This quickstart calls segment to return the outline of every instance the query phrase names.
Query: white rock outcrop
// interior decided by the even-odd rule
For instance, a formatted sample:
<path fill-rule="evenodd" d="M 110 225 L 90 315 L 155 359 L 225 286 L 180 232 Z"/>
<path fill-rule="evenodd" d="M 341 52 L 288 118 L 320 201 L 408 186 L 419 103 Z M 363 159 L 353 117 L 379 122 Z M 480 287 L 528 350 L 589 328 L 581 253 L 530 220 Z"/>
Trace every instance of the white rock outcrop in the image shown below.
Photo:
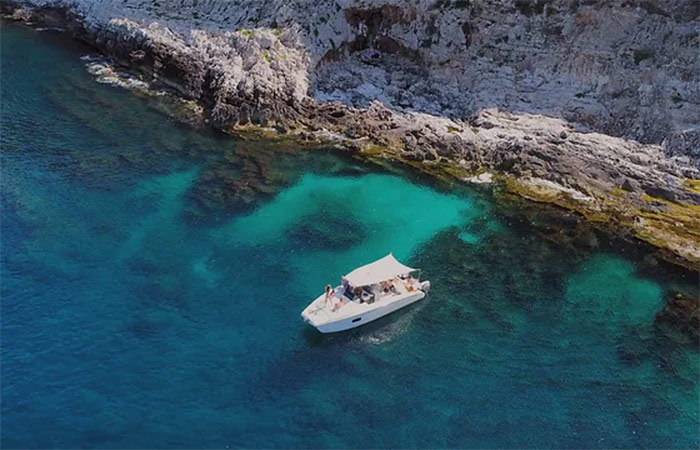
<path fill-rule="evenodd" d="M 646 1 L 638 0 L 599 1 L 593 0 L 268 0 L 24 0 L 15 3 L 36 7 L 65 7 L 81 17 L 88 28 L 114 27 L 122 33 L 137 33 L 182 52 L 195 52 L 205 64 L 219 67 L 232 88 L 243 82 L 242 89 L 272 89 L 271 94 L 291 95 L 297 99 L 310 95 L 319 100 L 337 99 L 361 107 L 376 99 L 400 111 L 413 111 L 464 119 L 488 107 L 560 118 L 606 134 L 636 139 L 644 143 L 663 143 L 668 152 L 698 158 L 700 116 L 699 3 L 693 0 Z"/>
<path fill-rule="evenodd" d="M 63 26 L 142 76 L 146 83 L 170 87 L 199 106 L 212 126 L 225 129 L 253 123 L 305 135 L 341 137 L 350 148 L 367 144 L 389 150 L 403 160 L 455 166 L 469 177 L 482 171 L 514 177 L 533 192 L 547 191 L 553 202 L 563 196 L 590 212 L 617 209 L 626 215 L 648 213 L 643 220 L 626 220 L 630 227 L 647 227 L 636 235 L 692 260 L 700 260 L 700 194 L 689 179 L 699 179 L 700 154 L 700 3 L 695 0 L 433 0 L 73 0 L 7 0 L 1 7 L 19 20 L 37 20 Z"/>

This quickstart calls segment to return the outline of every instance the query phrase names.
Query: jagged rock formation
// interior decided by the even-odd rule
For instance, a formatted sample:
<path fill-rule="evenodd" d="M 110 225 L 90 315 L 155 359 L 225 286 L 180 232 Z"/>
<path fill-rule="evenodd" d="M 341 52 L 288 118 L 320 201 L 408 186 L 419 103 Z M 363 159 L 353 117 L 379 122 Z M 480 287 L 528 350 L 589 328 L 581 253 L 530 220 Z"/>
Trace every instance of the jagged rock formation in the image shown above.
<path fill-rule="evenodd" d="M 157 2 L 141 0 L 27 0 L 21 3 L 42 7 L 65 7 L 82 19 L 104 49 L 123 57 L 129 56 L 124 47 L 150 47 L 129 57 L 137 60 L 153 53 L 169 53 L 177 60 L 153 70 L 166 80 L 177 79 L 184 92 L 199 98 L 204 82 L 243 82 L 242 91 L 250 97 L 257 88 L 259 97 L 274 95 L 297 102 L 308 94 L 310 80 L 316 99 L 340 99 L 361 107 L 376 99 L 401 111 L 413 111 L 464 119 L 484 108 L 494 107 L 564 119 L 607 134 L 633 138 L 644 143 L 665 143 L 671 152 L 697 155 L 700 89 L 697 83 L 700 5 L 693 0 L 659 1 L 450 0 L 399 2 L 394 0 L 340 1 L 161 0 Z M 222 73 L 224 79 L 206 80 L 206 74 Z M 148 67 L 157 61 L 141 60 L 141 67 Z M 240 121 L 248 119 L 245 108 Z"/>
<path fill-rule="evenodd" d="M 595 220 L 619 222 L 639 237 L 669 250 L 692 262 L 700 261 L 700 197 L 698 163 L 700 156 L 700 86 L 697 81 L 700 14 L 700 4 L 692 0 L 654 1 L 464 0 L 410 1 L 384 0 L 309 0 L 261 2 L 250 0 L 17 0 L 2 5 L 19 19 L 36 19 L 61 24 L 156 85 L 164 85 L 201 104 L 211 125 L 225 130 L 250 124 L 270 126 L 305 137 L 330 136 L 370 155 L 380 154 L 467 179 L 484 170 L 504 175 L 512 192 L 577 210 Z"/>

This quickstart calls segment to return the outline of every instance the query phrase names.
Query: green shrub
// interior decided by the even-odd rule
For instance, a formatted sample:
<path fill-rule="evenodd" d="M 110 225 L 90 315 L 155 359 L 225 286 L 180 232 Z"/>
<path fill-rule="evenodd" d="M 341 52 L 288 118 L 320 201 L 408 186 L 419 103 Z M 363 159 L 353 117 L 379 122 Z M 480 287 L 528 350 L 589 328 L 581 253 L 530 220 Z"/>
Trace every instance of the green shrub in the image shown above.
<path fill-rule="evenodd" d="M 654 57 L 654 51 L 652 50 L 636 50 L 634 53 L 634 60 L 637 65 L 638 65 L 643 61 Z"/>
<path fill-rule="evenodd" d="M 545 6 L 549 2 L 546 0 L 515 0 L 514 5 L 522 14 L 529 17 L 533 15 L 543 14 Z"/>

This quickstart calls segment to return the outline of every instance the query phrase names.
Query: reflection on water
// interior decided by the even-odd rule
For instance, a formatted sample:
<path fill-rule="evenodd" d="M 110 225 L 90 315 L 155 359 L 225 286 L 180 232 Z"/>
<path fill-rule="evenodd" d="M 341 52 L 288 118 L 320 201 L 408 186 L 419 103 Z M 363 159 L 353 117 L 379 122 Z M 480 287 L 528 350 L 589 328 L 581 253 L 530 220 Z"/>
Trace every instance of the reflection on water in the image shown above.
<path fill-rule="evenodd" d="M 93 81 L 79 57 L 89 52 L 77 43 L 3 24 L 2 58 L 16 62 L 3 68 L 2 173 L 2 385 L 3 447 L 124 447 L 686 447 L 698 447 L 698 341 L 654 321 L 668 292 L 693 292 L 697 279 L 658 267 L 606 245 L 606 237 L 593 233 L 576 235 L 576 224 L 560 213 L 528 220 L 471 189 L 450 191 L 367 167 L 328 151 L 308 151 L 234 139 L 192 129 L 164 116 L 145 99 Z M 423 272 L 433 285 L 428 298 L 398 313 L 347 333 L 323 336 L 301 322 L 300 311 L 339 275 L 390 252 Z"/>

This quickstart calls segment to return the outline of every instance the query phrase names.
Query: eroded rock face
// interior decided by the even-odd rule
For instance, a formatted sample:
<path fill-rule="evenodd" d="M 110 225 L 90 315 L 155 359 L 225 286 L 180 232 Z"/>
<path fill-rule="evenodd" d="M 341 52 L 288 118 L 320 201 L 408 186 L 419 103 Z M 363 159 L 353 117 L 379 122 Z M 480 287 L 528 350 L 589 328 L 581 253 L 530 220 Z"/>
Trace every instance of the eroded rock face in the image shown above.
<path fill-rule="evenodd" d="M 539 114 L 581 124 L 592 130 L 649 143 L 660 143 L 669 137 L 698 127 L 698 113 L 697 54 L 692 49 L 698 46 L 697 24 L 700 5 L 687 2 L 438 1 L 395 4 L 357 6 L 349 9 L 351 32 L 362 36 L 362 46 L 354 45 L 346 58 L 319 64 L 314 72 L 314 86 L 317 97 L 338 99 L 357 105 L 365 105 L 377 98 L 398 108 L 463 119 L 484 108 L 497 107 L 511 111 Z M 393 41 L 393 49 L 382 48 L 382 42 Z M 692 152 L 697 156 L 697 148 L 687 148 Z"/>
<path fill-rule="evenodd" d="M 259 123 L 294 119 L 309 94 L 318 100 L 337 99 L 354 106 L 365 107 L 375 99 L 394 109 L 465 119 L 488 107 L 564 119 L 602 133 L 631 138 L 644 143 L 665 144 L 670 153 L 699 157 L 697 143 L 700 91 L 697 81 L 700 5 L 692 0 L 660 2 L 639 1 L 555 0 L 448 0 L 426 1 L 367 0 L 312 1 L 196 0 L 191 1 L 99 0 L 17 0 L 13 3 L 45 12 L 62 8 L 83 23 L 97 46 L 125 62 L 143 68 L 189 97 L 208 99 L 214 124 Z M 27 12 L 14 12 L 17 19 Z"/>
<path fill-rule="evenodd" d="M 200 104 L 210 125 L 225 130 L 248 125 L 270 126 L 308 138 L 338 139 L 355 151 L 390 154 L 394 158 L 459 175 L 487 170 L 519 180 L 511 189 L 521 195 L 575 209 L 597 220 L 614 220 L 635 230 L 638 236 L 693 261 L 700 261 L 700 193 L 688 179 L 699 179 L 700 87 L 697 81 L 700 4 L 691 0 L 668 1 L 460 0 L 414 1 L 380 0 L 300 0 L 296 2 L 241 0 L 13 0 L 2 4 L 17 20 L 43 20 L 62 24 L 156 86 L 165 86 Z M 233 189 L 245 203 L 247 185 Z"/>

